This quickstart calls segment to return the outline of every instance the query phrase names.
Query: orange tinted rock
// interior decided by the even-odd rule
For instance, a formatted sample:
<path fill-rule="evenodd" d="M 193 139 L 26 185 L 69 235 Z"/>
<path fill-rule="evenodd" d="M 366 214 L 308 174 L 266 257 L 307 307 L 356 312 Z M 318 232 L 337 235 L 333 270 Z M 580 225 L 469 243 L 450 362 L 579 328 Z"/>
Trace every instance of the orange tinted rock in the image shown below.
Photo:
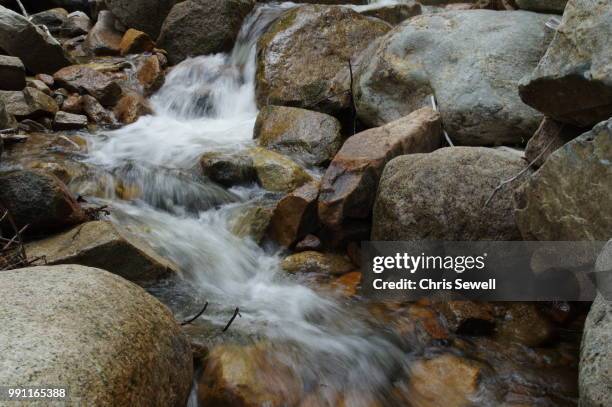
<path fill-rule="evenodd" d="M 139 67 L 136 75 L 139 82 L 143 87 L 146 94 L 151 93 L 159 89 L 163 85 L 164 79 L 164 73 L 159 59 L 157 55 L 150 55 L 152 56 L 147 56 Z"/>
<path fill-rule="evenodd" d="M 119 47 L 121 56 L 122 55 L 134 54 L 138 53 L 151 52 L 155 48 L 155 44 L 151 38 L 145 33 L 135 29 L 131 28 L 126 31 L 121 40 Z"/>
<path fill-rule="evenodd" d="M 476 362 L 450 354 L 444 354 L 428 360 L 420 360 L 414 363 L 410 370 L 410 378 L 407 388 L 400 390 L 400 398 L 404 399 L 411 407 L 467 407 L 473 405 L 471 399 L 477 395 L 482 373 L 482 366 Z"/>
<path fill-rule="evenodd" d="M 331 275 L 342 275 L 354 270 L 354 265 L 345 257 L 337 254 L 329 253 L 323 253 L 311 251 L 307 251 L 287 256 L 282 262 L 281 266 L 286 272 L 293 273 L 321 273 Z"/>
<path fill-rule="evenodd" d="M 125 124 L 129 124 L 133 123 L 141 116 L 151 114 L 152 111 L 147 101 L 142 96 L 132 93 L 126 95 L 120 99 L 114 109 L 114 113 L 118 121 Z"/>
<path fill-rule="evenodd" d="M 322 222 L 331 229 L 339 229 L 345 219 L 351 218 L 364 219 L 370 217 L 379 181 L 384 167 L 390 160 L 399 155 L 430 152 L 438 148 L 441 142 L 441 123 L 439 114 L 430 108 L 423 108 L 407 116 L 381 127 L 367 130 L 349 138 L 332 161 L 321 182 L 321 192 L 318 211 Z"/>
<path fill-rule="evenodd" d="M 351 297 L 356 295 L 361 282 L 362 276 L 361 272 L 356 271 L 354 272 L 350 272 L 341 276 L 337 278 L 332 282 L 331 286 L 334 291 L 338 292 L 347 297 Z"/>
<path fill-rule="evenodd" d="M 270 225 L 269 233 L 270 237 L 285 247 L 290 247 L 309 233 L 317 229 L 317 211 L 316 204 L 319 191 L 319 183 L 315 181 L 305 184 L 283 198 L 276 207 Z"/>

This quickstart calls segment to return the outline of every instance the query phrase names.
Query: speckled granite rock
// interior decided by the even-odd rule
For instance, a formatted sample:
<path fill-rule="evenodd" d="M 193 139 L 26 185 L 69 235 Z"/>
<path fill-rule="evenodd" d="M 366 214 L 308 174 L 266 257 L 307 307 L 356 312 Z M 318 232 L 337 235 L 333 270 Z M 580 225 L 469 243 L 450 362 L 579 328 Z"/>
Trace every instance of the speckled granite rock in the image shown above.
<path fill-rule="evenodd" d="M 167 308 L 136 285 L 103 270 L 72 265 L 28 268 L 2 272 L 0 276 L 0 355 L 0 383 L 31 385 L 69 385 L 70 399 L 75 405 L 120 406 L 185 406 L 192 382 L 192 355 L 189 343 Z"/>

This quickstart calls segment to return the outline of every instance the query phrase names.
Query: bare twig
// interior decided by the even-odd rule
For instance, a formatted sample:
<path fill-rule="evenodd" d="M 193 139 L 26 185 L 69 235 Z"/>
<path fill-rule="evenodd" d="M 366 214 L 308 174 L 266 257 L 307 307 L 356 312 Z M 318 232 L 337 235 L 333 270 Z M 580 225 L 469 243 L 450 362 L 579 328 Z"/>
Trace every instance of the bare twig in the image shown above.
<path fill-rule="evenodd" d="M 542 150 L 538 156 L 516 175 L 511 178 L 504 181 L 499 184 L 493 191 L 485 203 L 483 208 L 487 207 L 497 193 L 506 185 L 511 183 L 519 178 L 531 168 L 544 154 L 550 147 L 555 140 L 551 140 L 551 142 Z"/>
<path fill-rule="evenodd" d="M 442 125 L 442 132 L 446 140 L 450 147 L 454 147 L 454 143 L 452 141 L 450 137 Z M 438 108 L 437 102 L 434 95 L 431 95 L 432 106 L 433 110 L 437 112 L 439 111 Z"/>
<path fill-rule="evenodd" d="M 20 0 L 16 0 L 20 8 L 22 13 L 24 16 L 25 17 L 29 19 L 29 16 L 24 6 Z"/>
<path fill-rule="evenodd" d="M 354 86 L 353 69 L 352 64 L 350 58 L 349 58 L 348 62 L 350 78 L 350 91 L 349 91 L 352 113 L 351 111 L 352 116 L 352 120 L 353 128 L 352 135 L 355 135 L 356 131 L 356 121 L 357 109 L 355 101 L 354 92 Z"/>
<path fill-rule="evenodd" d="M 226 332 L 229 328 L 237 316 L 241 316 L 240 311 L 239 313 L 239 308 L 237 307 L 234 312 L 233 316 L 232 317 L 229 321 L 225 327 L 222 332 Z"/>
<path fill-rule="evenodd" d="M 182 326 L 190 324 L 201 316 L 206 310 L 209 303 L 207 301 L 204 306 L 201 310 L 201 311 L 196 314 L 195 316 L 184 321 L 179 324 Z"/>

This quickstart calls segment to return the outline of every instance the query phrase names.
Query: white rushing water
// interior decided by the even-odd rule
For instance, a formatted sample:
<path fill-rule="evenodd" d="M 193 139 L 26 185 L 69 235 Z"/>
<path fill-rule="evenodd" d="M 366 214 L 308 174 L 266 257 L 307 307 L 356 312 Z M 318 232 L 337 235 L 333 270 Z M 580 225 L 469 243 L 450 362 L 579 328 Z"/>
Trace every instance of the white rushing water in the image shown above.
<path fill-rule="evenodd" d="M 257 113 L 254 96 L 255 46 L 257 38 L 278 15 L 292 3 L 259 6 L 246 21 L 232 53 L 197 57 L 183 62 L 171 71 L 162 89 L 152 98 L 155 114 L 142 118 L 133 124 L 112 132 L 94 137 L 89 144 L 90 163 L 117 177 L 138 185 L 143 194 L 140 199 L 129 201 L 118 200 L 110 188 L 106 197 L 112 204 L 114 222 L 139 233 L 161 253 L 178 264 L 188 285 L 194 289 L 200 306 L 204 300 L 211 302 L 210 309 L 200 319 L 222 327 L 235 307 L 240 307 L 242 317 L 233 324 L 232 330 L 290 345 L 295 352 L 286 358 L 298 374 L 321 381 L 331 388 L 357 387 L 366 394 L 378 392 L 388 381 L 389 371 L 395 367 L 402 354 L 399 349 L 379 334 L 345 305 L 316 293 L 279 270 L 279 258 L 274 252 L 266 251 L 250 240 L 236 237 L 228 229 L 229 216 L 243 201 L 261 196 L 264 192 L 255 186 L 228 191 L 195 178 L 190 172 L 204 152 L 238 150 L 252 145 L 252 132 Z M 368 401 L 362 398 L 351 403 L 357 405 Z M 184 315 L 197 310 L 179 310 Z"/>

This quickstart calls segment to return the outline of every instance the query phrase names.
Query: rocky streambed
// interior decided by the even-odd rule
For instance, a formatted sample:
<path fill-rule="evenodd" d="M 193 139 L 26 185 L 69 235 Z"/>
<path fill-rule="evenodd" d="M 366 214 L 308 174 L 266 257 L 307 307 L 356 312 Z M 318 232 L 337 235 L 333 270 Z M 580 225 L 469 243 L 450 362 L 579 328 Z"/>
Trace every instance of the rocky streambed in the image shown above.
<path fill-rule="evenodd" d="M 362 296 L 361 240 L 484 240 L 607 241 L 612 236 L 612 56 L 606 42 L 612 32 L 612 5 L 605 1 L 447 1 L 307 4 L 223 0 L 151 1 L 101 0 L 25 2 L 0 1 L 0 227 L 3 246 L 0 269 L 0 385 L 37 386 L 63 384 L 70 387 L 70 405 L 309 406 L 605 406 L 610 404 L 610 302 L 601 296 L 593 303 L 547 302 L 490 303 L 466 301 L 374 301 Z M 609 256 L 601 255 L 596 270 L 611 271 Z"/>

